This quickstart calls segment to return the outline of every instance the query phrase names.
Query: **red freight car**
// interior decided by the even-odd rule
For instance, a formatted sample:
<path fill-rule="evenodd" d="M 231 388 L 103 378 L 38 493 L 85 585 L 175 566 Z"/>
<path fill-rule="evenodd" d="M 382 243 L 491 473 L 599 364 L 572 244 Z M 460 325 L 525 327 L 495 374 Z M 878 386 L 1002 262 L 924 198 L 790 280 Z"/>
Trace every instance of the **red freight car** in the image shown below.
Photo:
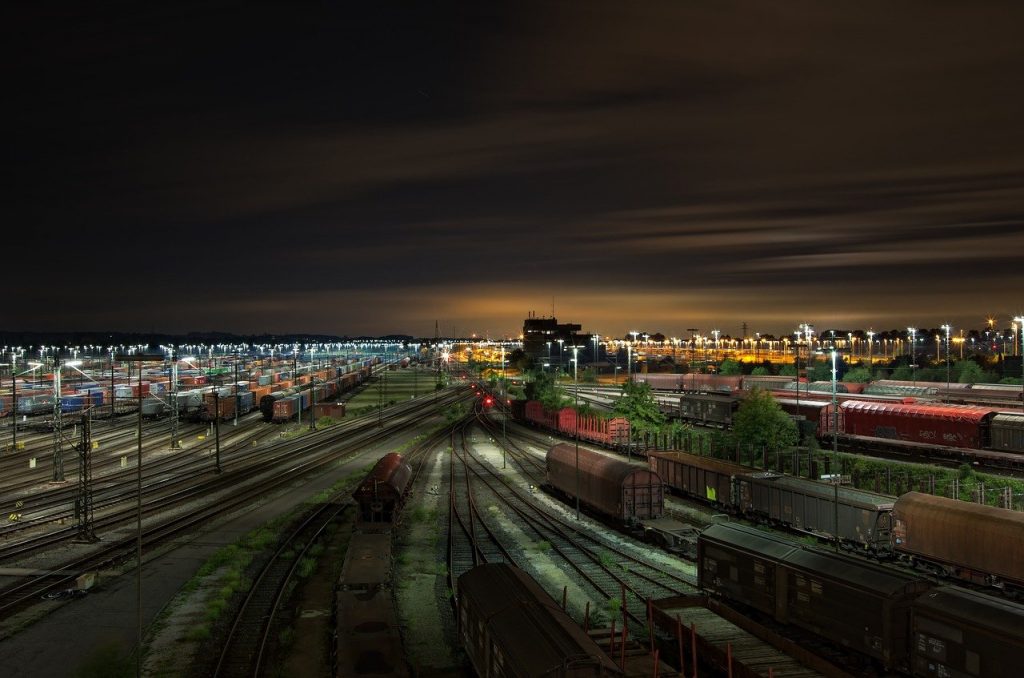
<path fill-rule="evenodd" d="M 566 443 L 555 445 L 548 450 L 546 461 L 548 483 L 558 491 L 572 498 L 578 495 L 581 502 L 610 518 L 628 524 L 661 517 L 664 512 L 663 482 L 657 472 L 647 468 L 640 467 L 598 452 Z"/>
<path fill-rule="evenodd" d="M 558 430 L 558 413 L 547 411 L 540 401 L 531 401 L 526 402 L 525 413 L 527 421 L 554 430 Z"/>
<path fill-rule="evenodd" d="M 963 405 L 911 404 L 852 400 L 840 403 L 840 431 L 846 434 L 884 438 L 943 446 L 977 449 L 988 447 L 989 442 L 986 438 L 989 422 L 995 411 L 987 407 Z M 830 408 L 823 410 L 819 431 L 829 431 L 833 429 Z"/>
<path fill-rule="evenodd" d="M 578 427 L 581 439 L 611 447 L 623 446 L 629 443 L 629 436 L 630 432 L 628 419 L 621 417 L 608 417 L 593 413 L 579 414 L 574 408 L 566 407 L 557 412 L 557 430 L 564 435 L 575 436 Z"/>

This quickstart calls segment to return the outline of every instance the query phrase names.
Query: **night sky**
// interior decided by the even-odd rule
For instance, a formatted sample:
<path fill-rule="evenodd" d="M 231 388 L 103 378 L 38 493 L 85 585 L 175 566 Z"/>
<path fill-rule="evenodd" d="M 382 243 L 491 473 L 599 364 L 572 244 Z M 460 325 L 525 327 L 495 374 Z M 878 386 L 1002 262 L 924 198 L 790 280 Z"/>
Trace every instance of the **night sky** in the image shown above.
<path fill-rule="evenodd" d="M 242 333 L 409 334 L 432 337 L 436 319 L 443 334 L 516 335 L 529 311 L 582 325 L 618 337 L 633 329 L 689 337 L 688 328 L 791 333 L 801 321 L 824 327 L 982 326 L 990 314 L 1004 327 L 1024 304 L 1024 2 L 619 2 L 407 3 L 147 3 L 40 5 L 6 13 L 9 54 L 5 70 L 9 191 L 2 324 L 12 330 L 224 331 Z"/>

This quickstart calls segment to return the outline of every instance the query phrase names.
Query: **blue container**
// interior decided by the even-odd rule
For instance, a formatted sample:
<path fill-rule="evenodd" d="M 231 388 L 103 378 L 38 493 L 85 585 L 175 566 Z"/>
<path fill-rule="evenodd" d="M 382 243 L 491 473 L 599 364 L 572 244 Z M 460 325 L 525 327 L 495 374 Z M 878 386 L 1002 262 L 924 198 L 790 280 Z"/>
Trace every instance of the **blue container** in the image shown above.
<path fill-rule="evenodd" d="M 61 397 L 61 409 L 62 413 L 77 412 L 83 409 L 85 402 L 85 398 L 81 395 L 65 395 Z"/>

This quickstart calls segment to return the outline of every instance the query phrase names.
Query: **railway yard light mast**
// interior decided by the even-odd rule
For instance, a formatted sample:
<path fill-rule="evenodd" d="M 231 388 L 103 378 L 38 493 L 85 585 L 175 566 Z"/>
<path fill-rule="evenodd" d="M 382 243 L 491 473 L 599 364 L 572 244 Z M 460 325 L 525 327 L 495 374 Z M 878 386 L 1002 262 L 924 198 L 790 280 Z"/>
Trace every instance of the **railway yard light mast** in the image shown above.
<path fill-rule="evenodd" d="M 576 520 L 580 520 L 580 479 L 579 456 L 579 407 L 578 400 L 577 359 L 577 353 L 578 347 L 573 346 L 574 378 L 574 403 L 575 463 L 575 477 L 576 485 L 575 498 Z"/>
<path fill-rule="evenodd" d="M 837 353 L 834 347 L 831 352 L 831 378 L 833 422 L 832 438 L 833 446 L 833 466 L 832 479 L 834 486 L 834 542 L 836 550 L 839 550 L 840 535 L 839 524 L 839 487 L 842 477 L 838 453 L 838 413 L 837 390 L 837 369 L 836 365 Z"/>
<path fill-rule="evenodd" d="M 1021 387 L 1022 409 L 1024 411 L 1024 315 L 1013 318 L 1017 322 L 1021 332 L 1021 350 L 1019 354 L 1021 357 Z"/>
<path fill-rule="evenodd" d="M 136 542 L 137 558 L 136 564 L 137 622 L 136 670 L 137 675 L 141 675 L 143 630 L 142 593 L 142 463 L 142 367 L 144 362 L 151 361 L 163 361 L 163 355 L 151 355 L 141 352 L 134 352 L 115 356 L 122 362 L 138 362 L 138 383 L 139 387 L 137 399 L 138 410 L 137 419 L 137 493 L 136 516 L 137 538 Z"/>
<path fill-rule="evenodd" d="M 950 337 L 951 327 L 949 324 L 945 324 L 940 327 L 945 331 L 946 366 L 947 378 L 947 391 L 946 402 L 949 402 L 949 398 L 950 378 L 951 374 L 950 369 Z"/>
<path fill-rule="evenodd" d="M 908 327 L 907 330 L 911 338 L 911 365 L 910 365 L 912 372 L 912 384 L 916 387 L 916 335 L 917 329 L 913 327 Z"/>
<path fill-rule="evenodd" d="M 62 366 L 75 367 L 82 364 L 79 360 L 61 360 L 55 351 L 53 379 L 54 389 L 53 430 L 53 482 L 64 482 L 63 453 L 62 409 L 61 402 L 61 376 Z"/>

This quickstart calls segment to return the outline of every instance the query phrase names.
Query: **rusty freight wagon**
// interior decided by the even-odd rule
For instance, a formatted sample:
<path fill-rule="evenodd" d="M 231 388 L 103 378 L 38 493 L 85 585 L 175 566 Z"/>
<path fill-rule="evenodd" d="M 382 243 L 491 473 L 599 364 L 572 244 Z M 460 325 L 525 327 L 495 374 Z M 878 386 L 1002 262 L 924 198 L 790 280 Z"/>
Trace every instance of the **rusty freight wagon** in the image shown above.
<path fill-rule="evenodd" d="M 674 451 L 653 451 L 648 453 L 649 467 L 658 474 L 668 487 L 682 495 L 693 497 L 725 507 L 733 508 L 733 479 L 736 475 L 749 472 L 749 468 L 726 461 Z"/>
<path fill-rule="evenodd" d="M 888 669 L 905 668 L 909 665 L 909 635 L 911 606 L 914 599 L 932 586 L 924 580 L 861 560 L 815 549 L 804 548 L 795 543 L 756 529 L 736 524 L 716 524 L 704 529 L 698 540 L 698 569 L 700 586 L 731 601 L 756 608 L 774 617 L 776 621 L 803 629 L 877 660 Z"/>
<path fill-rule="evenodd" d="M 894 505 L 893 549 L 899 554 L 911 560 L 926 560 L 948 575 L 981 584 L 1011 583 L 1017 586 L 1024 586 L 1024 550 L 1021 546 L 1024 538 L 1024 513 L 910 491 L 898 498 Z"/>
<path fill-rule="evenodd" d="M 504 563 L 477 565 L 458 578 L 458 633 L 467 655 L 480 678 L 579 678 L 621 676 L 621 671 L 598 646 L 529 575 L 518 568 Z"/>
<path fill-rule="evenodd" d="M 392 523 L 403 502 L 412 476 L 412 468 L 400 454 L 392 452 L 380 458 L 369 473 L 355 490 L 352 495 L 359 508 L 361 520 L 365 522 Z"/>
<path fill-rule="evenodd" d="M 664 512 L 663 482 L 657 472 L 584 448 L 578 448 L 578 476 L 577 467 L 576 445 L 562 443 L 550 448 L 546 456 L 547 478 L 549 485 L 559 492 L 571 498 L 579 496 L 580 502 L 613 520 L 629 524 L 661 517 Z"/>

